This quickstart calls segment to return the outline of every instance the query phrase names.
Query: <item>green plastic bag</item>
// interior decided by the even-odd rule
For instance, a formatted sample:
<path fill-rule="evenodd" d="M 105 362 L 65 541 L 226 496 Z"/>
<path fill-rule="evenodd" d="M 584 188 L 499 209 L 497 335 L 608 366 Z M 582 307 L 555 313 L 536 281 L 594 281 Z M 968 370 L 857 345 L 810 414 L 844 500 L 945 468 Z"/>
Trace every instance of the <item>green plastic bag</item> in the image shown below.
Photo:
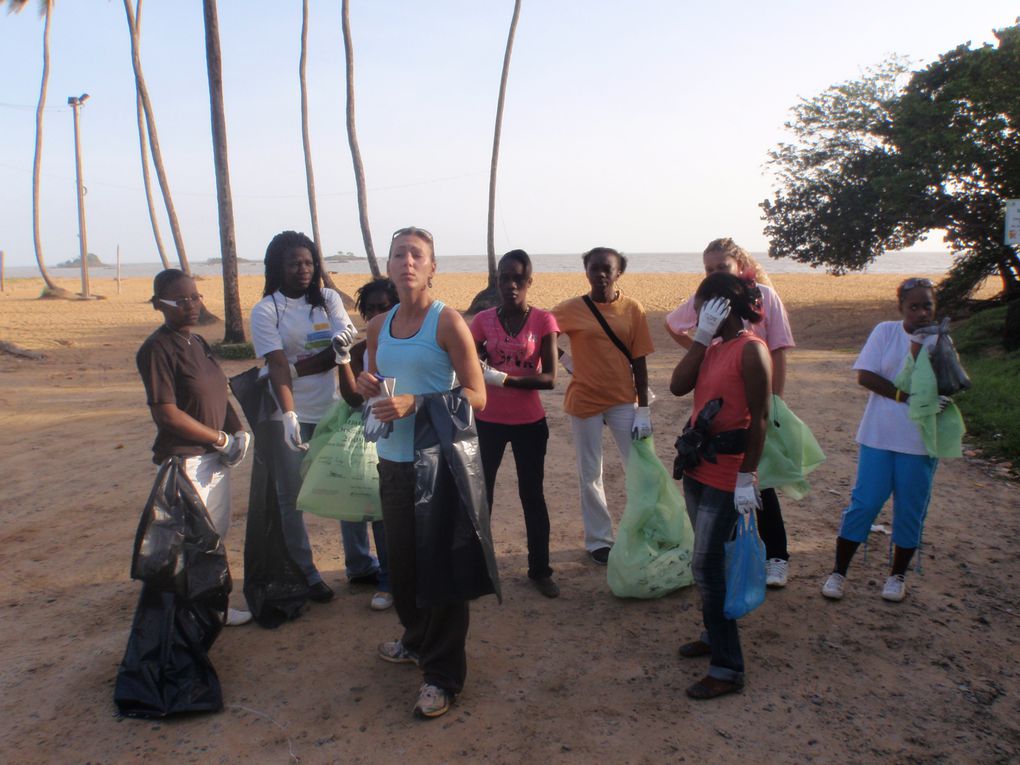
<path fill-rule="evenodd" d="M 962 456 L 962 439 L 967 430 L 956 404 L 950 401 L 941 412 L 938 411 L 939 397 L 937 380 L 927 349 L 922 349 L 916 359 L 908 352 L 903 369 L 893 382 L 896 387 L 909 393 L 908 416 L 919 428 L 928 456 L 936 458 L 957 458 Z"/>
<path fill-rule="evenodd" d="M 680 490 L 655 453 L 651 437 L 632 442 L 626 473 L 626 507 L 620 523 L 616 541 L 609 555 L 607 577 L 610 588 L 617 597 L 657 598 L 693 583 L 691 564 L 694 535 Z"/>
<path fill-rule="evenodd" d="M 779 396 L 773 395 L 764 448 L 758 466 L 759 488 L 776 488 L 792 499 L 802 499 L 810 490 L 810 484 L 804 479 L 825 460 L 825 456 L 808 426 L 796 416 Z"/>
<path fill-rule="evenodd" d="M 318 424 L 309 442 L 310 447 L 302 463 L 303 483 L 297 499 L 297 509 L 328 518 L 346 521 L 376 521 L 382 519 L 377 467 L 378 461 L 375 445 L 364 441 L 362 415 L 343 401 L 339 401 Z"/>

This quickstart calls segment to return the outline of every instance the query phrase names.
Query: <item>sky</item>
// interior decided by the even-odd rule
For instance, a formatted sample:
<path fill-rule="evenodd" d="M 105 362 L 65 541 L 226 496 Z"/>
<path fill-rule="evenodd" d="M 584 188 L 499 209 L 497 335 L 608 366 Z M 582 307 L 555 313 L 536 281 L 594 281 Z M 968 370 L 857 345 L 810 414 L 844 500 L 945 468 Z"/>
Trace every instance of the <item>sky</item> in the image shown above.
<path fill-rule="evenodd" d="M 792 106 L 897 54 L 923 65 L 959 44 L 993 42 L 992 30 L 1016 23 L 1017 3 L 1006 0 L 862 0 L 842 4 L 804 1 L 698 3 L 676 0 L 524 0 L 512 59 L 502 131 L 496 203 L 496 251 L 520 247 L 534 253 L 578 253 L 600 244 L 633 253 L 699 251 L 713 238 L 730 235 L 753 252 L 767 249 L 759 205 L 775 188 L 766 166 L 767 154 L 783 137 Z M 512 0 L 351 0 L 358 135 L 367 178 L 369 218 L 377 253 L 385 254 L 390 232 L 408 224 L 432 230 L 439 255 L 484 255 L 493 125 L 506 37 L 513 7 Z M 110 263 L 119 245 L 124 263 L 158 261 L 143 194 L 129 38 L 122 0 L 57 0 L 52 22 L 50 78 L 44 128 L 41 203 L 43 252 L 49 266 L 78 256 L 72 115 L 66 98 L 90 93 L 81 115 L 88 249 Z M 239 257 L 261 259 L 272 235 L 287 228 L 311 232 L 302 155 L 298 76 L 301 2 L 222 0 L 218 3 L 231 185 Z M 192 263 L 220 256 L 202 11 L 200 0 L 148 0 L 143 3 L 141 56 L 174 201 Z M 312 152 L 324 253 L 363 252 L 345 121 L 344 65 L 338 0 L 311 0 L 308 71 Z M 41 72 L 43 23 L 32 0 L 23 12 L 0 19 L 0 245 L 10 266 L 32 265 L 31 184 L 35 113 Z M 165 215 L 159 222 L 173 261 L 172 243 Z M 937 235 L 918 248 L 945 249 Z"/>

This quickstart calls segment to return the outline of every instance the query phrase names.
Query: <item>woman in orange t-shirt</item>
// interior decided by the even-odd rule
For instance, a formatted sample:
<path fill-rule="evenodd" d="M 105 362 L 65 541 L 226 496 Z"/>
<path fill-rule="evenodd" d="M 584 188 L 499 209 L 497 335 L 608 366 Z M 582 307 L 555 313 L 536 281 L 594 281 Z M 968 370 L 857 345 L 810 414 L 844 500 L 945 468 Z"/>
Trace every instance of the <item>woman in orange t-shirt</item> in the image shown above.
<path fill-rule="evenodd" d="M 724 543 L 732 538 L 738 517 L 761 507 L 755 477 L 766 434 L 772 367 L 766 343 L 744 329 L 744 320 L 755 324 L 762 319 L 761 295 L 755 283 L 721 271 L 706 277 L 696 292 L 695 307 L 698 312 L 698 328 L 692 346 L 673 372 L 669 390 L 678 397 L 694 390 L 694 406 L 690 424 L 700 437 L 686 442 L 694 445 L 684 466 L 683 485 L 688 512 L 695 530 L 693 572 L 701 597 L 705 630 L 700 639 L 680 646 L 681 658 L 712 655 L 707 676 L 687 688 L 687 695 L 700 701 L 743 689 L 744 667 L 736 620 L 725 618 L 726 581 Z M 723 342 L 712 343 L 717 335 Z"/>
<path fill-rule="evenodd" d="M 639 302 L 624 295 L 616 284 L 628 265 L 626 257 L 614 249 L 601 247 L 585 253 L 582 259 L 591 289 L 589 294 L 564 301 L 552 311 L 560 330 L 569 339 L 574 367 L 565 395 L 564 408 L 570 418 L 577 457 L 586 550 L 595 564 L 606 565 L 613 540 L 612 520 L 608 511 L 602 477 L 602 430 L 604 425 L 609 427 L 625 465 L 629 455 L 631 440 L 651 435 L 646 358 L 654 350 L 644 309 Z M 613 341 L 595 316 L 596 311 L 613 332 L 620 345 Z"/>

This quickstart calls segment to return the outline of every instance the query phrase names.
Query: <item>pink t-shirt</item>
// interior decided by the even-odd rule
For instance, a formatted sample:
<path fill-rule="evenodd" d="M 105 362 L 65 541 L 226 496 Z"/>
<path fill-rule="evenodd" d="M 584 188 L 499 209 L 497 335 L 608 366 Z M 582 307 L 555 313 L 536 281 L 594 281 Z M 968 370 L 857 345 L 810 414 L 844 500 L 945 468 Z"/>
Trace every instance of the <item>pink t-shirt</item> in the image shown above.
<path fill-rule="evenodd" d="M 761 292 L 764 312 L 763 320 L 756 324 L 744 321 L 745 329 L 764 340 L 770 352 L 775 350 L 795 346 L 787 314 L 778 294 L 771 288 L 762 284 L 757 284 Z M 667 315 L 665 321 L 669 328 L 676 334 L 684 334 L 697 325 L 697 314 L 694 308 L 694 295 Z"/>
<path fill-rule="evenodd" d="M 471 322 L 470 329 L 475 340 L 485 344 L 489 365 L 512 376 L 529 376 L 541 373 L 541 347 L 543 338 L 550 333 L 559 333 L 559 328 L 552 313 L 532 307 L 525 323 L 516 336 L 511 337 L 500 323 L 496 309 L 488 309 L 477 314 Z M 488 385 L 486 409 L 476 414 L 479 420 L 502 424 L 530 424 L 543 419 L 545 414 L 538 391 Z"/>

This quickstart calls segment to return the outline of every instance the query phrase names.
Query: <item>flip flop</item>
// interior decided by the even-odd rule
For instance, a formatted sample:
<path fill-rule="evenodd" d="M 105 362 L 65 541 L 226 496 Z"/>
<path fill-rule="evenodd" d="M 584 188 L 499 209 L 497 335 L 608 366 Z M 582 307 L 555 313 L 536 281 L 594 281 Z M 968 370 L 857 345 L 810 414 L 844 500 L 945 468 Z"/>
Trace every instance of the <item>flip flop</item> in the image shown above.
<path fill-rule="evenodd" d="M 700 640 L 696 640 L 681 645 L 678 649 L 678 654 L 680 658 L 687 659 L 710 655 L 711 651 L 710 645 Z"/>
<path fill-rule="evenodd" d="M 712 686 L 708 686 L 702 681 L 698 681 L 687 688 L 686 691 L 687 696 L 695 700 L 708 700 L 732 693 L 741 693 L 744 688 L 743 683 L 733 683 L 722 681 L 718 681 L 722 685 Z"/>

